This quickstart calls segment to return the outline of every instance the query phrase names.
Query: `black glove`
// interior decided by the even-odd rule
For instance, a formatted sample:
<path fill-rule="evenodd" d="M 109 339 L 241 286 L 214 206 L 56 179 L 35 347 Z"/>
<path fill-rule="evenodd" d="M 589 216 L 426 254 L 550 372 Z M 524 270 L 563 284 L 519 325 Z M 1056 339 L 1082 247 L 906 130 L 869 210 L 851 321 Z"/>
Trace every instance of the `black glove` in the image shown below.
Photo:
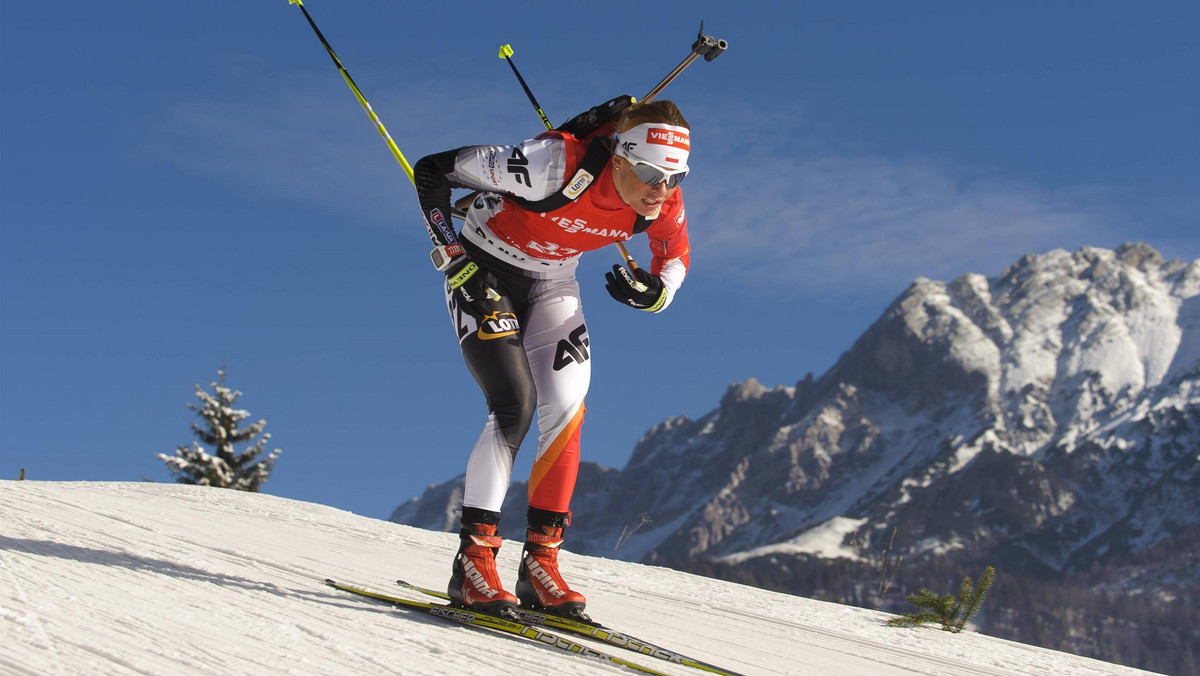
<path fill-rule="evenodd" d="M 605 273 L 607 291 L 617 301 L 648 312 L 659 312 L 665 304 L 667 294 L 661 278 L 657 275 L 653 275 L 640 268 L 636 268 L 631 272 L 621 265 L 614 265 L 612 273 Z"/>
<path fill-rule="evenodd" d="M 466 255 L 462 255 L 445 270 L 448 284 L 459 305 L 479 319 L 494 311 L 493 305 L 503 299 L 497 291 L 500 287 L 497 279 L 493 273 L 479 266 Z"/>

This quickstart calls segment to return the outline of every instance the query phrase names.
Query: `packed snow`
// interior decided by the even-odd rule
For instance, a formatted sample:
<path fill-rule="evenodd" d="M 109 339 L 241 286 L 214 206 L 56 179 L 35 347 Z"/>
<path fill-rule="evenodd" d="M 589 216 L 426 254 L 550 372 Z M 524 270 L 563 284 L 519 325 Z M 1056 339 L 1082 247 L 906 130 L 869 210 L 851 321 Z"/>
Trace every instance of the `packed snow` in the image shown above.
<path fill-rule="evenodd" d="M 445 583 L 457 536 L 412 528 L 309 503 L 223 489 L 146 483 L 0 481 L 0 674 L 521 674 L 612 674 L 627 670 L 529 642 L 458 626 L 355 597 L 322 585 L 326 576 L 397 594 L 396 577 L 437 588 Z M 562 563 L 573 585 L 588 595 L 591 614 L 618 630 L 743 674 L 922 674 L 967 675 L 1054 674 L 1058 676 L 1144 673 L 1137 670 L 971 633 L 951 634 L 932 628 L 902 629 L 886 627 L 886 614 L 811 600 L 657 568 L 563 552 Z M 599 649 L 671 674 L 700 674 L 695 670 L 597 643 Z M 501 569 L 515 573 L 520 544 L 508 541 L 499 556 Z"/>
<path fill-rule="evenodd" d="M 858 552 L 846 543 L 846 537 L 867 523 L 867 519 L 852 519 L 844 517 L 835 517 L 802 532 L 791 539 L 722 557 L 723 562 L 735 564 L 754 558 L 776 554 L 810 554 L 830 559 L 835 558 L 857 559 L 861 558 Z"/>

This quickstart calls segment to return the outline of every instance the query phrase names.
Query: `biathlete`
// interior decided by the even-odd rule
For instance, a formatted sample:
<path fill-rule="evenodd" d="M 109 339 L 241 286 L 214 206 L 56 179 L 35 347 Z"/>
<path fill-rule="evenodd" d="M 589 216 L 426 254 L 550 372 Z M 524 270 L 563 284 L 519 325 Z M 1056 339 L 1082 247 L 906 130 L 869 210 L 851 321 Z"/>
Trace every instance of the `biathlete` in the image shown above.
<path fill-rule="evenodd" d="M 489 416 L 467 462 L 459 544 L 448 589 L 453 605 L 506 614 L 517 605 L 566 616 L 583 616 L 587 599 L 562 580 L 557 555 L 567 526 L 580 456 L 580 433 L 591 374 L 590 345 L 575 273 L 580 254 L 646 234 L 653 257 L 648 270 L 617 265 L 606 276 L 606 289 L 614 299 L 636 309 L 657 313 L 669 306 L 689 267 L 689 246 L 684 205 L 679 184 L 689 171 L 690 127 L 673 102 L 655 101 L 628 107 L 618 121 L 615 135 L 583 140 L 556 130 L 511 146 L 470 146 L 422 157 L 413 170 L 424 220 L 434 246 L 433 265 L 445 274 L 445 296 L 463 357 L 486 400 Z M 540 439 L 529 482 L 526 538 L 514 594 L 504 590 L 495 562 L 500 514 L 517 452 L 537 412 Z M 456 188 L 482 191 L 467 210 L 463 227 L 456 234 L 451 221 L 451 193 Z"/>

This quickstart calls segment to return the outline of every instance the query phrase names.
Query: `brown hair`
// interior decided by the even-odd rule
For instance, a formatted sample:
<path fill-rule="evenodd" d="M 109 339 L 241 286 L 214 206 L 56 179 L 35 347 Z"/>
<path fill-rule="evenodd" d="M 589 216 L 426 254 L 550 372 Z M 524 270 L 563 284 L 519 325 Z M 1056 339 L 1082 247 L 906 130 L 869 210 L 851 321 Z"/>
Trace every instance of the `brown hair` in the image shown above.
<path fill-rule="evenodd" d="M 640 124 L 651 123 L 660 123 L 683 127 L 690 129 L 690 126 L 676 105 L 667 99 L 636 104 L 627 109 L 617 126 L 617 132 L 624 132 Z"/>

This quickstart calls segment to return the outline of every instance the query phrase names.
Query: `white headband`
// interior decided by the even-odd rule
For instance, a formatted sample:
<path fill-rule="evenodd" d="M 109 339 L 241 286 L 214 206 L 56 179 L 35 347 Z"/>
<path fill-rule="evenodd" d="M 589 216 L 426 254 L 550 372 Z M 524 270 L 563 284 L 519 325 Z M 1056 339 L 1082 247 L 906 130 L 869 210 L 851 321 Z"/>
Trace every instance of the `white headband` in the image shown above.
<path fill-rule="evenodd" d="M 616 154 L 634 162 L 646 162 L 672 173 L 688 170 L 687 162 L 690 151 L 690 130 L 684 127 L 658 123 L 645 123 L 616 134 Z"/>

